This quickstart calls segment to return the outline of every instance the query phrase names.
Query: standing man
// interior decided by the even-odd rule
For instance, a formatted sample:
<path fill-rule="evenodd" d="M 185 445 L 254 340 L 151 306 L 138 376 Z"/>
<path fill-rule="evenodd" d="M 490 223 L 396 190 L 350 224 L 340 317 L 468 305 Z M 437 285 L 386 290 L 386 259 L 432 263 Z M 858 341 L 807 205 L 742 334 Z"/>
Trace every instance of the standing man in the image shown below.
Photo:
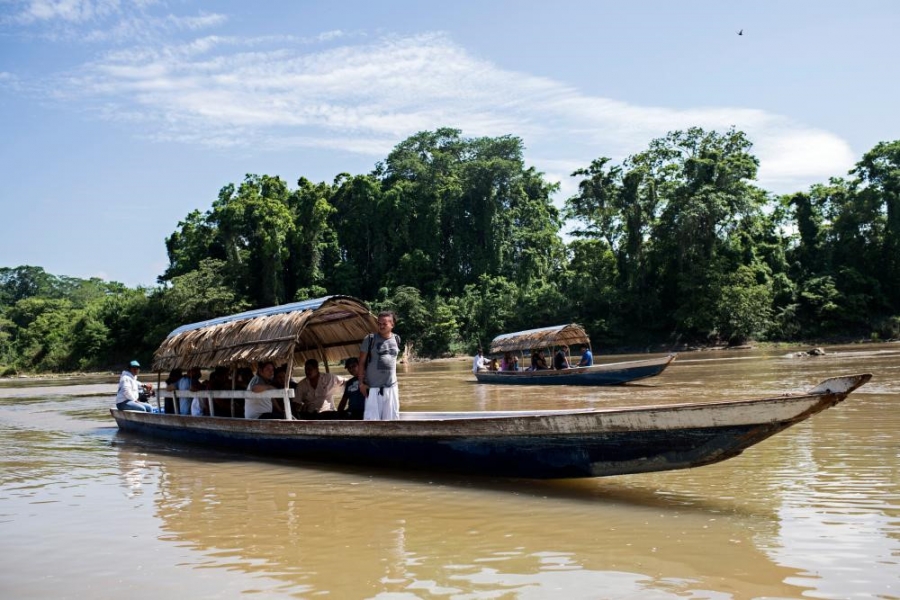
<path fill-rule="evenodd" d="M 116 407 L 120 410 L 129 410 L 136 411 L 153 412 L 151 404 L 139 401 L 140 394 L 143 387 L 138 380 L 137 376 L 140 370 L 140 364 L 135 360 L 130 362 L 129 367 L 121 373 L 116 398 Z"/>
<path fill-rule="evenodd" d="M 382 311 L 377 318 L 377 333 L 367 335 L 361 342 L 359 360 L 360 366 L 360 389 L 366 397 L 364 420 L 399 420 L 399 396 L 396 371 L 396 364 L 400 351 L 400 337 L 392 333 L 395 322 L 394 313 L 390 311 Z"/>

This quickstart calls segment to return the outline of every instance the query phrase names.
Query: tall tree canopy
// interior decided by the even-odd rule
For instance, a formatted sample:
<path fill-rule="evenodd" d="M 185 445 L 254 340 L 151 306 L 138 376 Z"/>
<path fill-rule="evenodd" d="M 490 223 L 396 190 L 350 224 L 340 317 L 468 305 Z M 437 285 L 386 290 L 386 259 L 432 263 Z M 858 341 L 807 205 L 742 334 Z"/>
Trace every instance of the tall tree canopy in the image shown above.
<path fill-rule="evenodd" d="M 846 334 L 900 337 L 900 141 L 880 143 L 864 155 L 849 174 L 776 198 L 755 183 L 759 163 L 745 134 L 734 129 L 721 132 L 692 128 L 651 141 L 647 148 L 617 163 L 603 156 L 572 172 L 579 189 L 558 209 L 551 198 L 559 186 L 525 163 L 523 142 L 516 136 L 465 138 L 458 129 L 445 128 L 416 134 L 398 144 L 369 174 L 339 174 L 331 184 L 300 177 L 294 190 L 279 177 L 251 174 L 238 184 L 225 185 L 207 211 L 192 210 L 165 241 L 170 263 L 155 288 L 131 290 L 115 282 L 50 275 L 36 266 L 0 267 L 0 373 L 18 370 L 69 370 L 116 365 L 135 357 L 146 361 L 163 336 L 180 323 L 327 294 L 347 294 L 369 301 L 373 309 L 395 309 L 408 352 L 430 356 L 468 352 L 500 333 L 569 322 L 585 324 L 595 343 L 643 347 L 691 342 L 784 339 Z"/>

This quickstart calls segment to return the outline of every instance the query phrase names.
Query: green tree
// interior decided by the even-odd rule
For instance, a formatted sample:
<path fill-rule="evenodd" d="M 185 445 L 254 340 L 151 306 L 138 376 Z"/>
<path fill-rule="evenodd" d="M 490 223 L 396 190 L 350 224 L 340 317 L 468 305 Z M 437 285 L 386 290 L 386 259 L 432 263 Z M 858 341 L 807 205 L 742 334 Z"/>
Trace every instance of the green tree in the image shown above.
<path fill-rule="evenodd" d="M 40 296 L 47 297 L 51 296 L 55 285 L 55 277 L 45 272 L 43 268 L 25 265 L 13 268 L 4 267 L 0 269 L 0 307 L 15 305 L 18 301 L 28 298 Z"/>
<path fill-rule="evenodd" d="M 283 276 L 290 251 L 287 241 L 294 232 L 295 224 L 289 206 L 289 190 L 279 177 L 248 175 L 236 191 L 232 186 L 224 187 L 214 205 L 209 220 L 216 225 L 225 251 L 226 261 L 242 296 L 249 299 L 254 306 L 268 306 L 283 303 L 286 298 Z"/>
<path fill-rule="evenodd" d="M 518 303 L 520 293 L 517 285 L 499 276 L 482 275 L 477 283 L 466 286 L 464 293 L 459 299 L 457 320 L 460 326 L 460 336 L 468 348 L 473 349 L 480 345 L 486 345 L 498 334 L 516 330 L 510 325 L 516 322 L 520 309 Z"/>
<path fill-rule="evenodd" d="M 563 246 L 558 234 L 561 219 L 549 196 L 557 187 L 545 181 L 540 173 L 524 165 L 521 139 L 512 136 L 466 139 L 456 129 L 440 129 L 433 132 L 420 132 L 399 144 L 375 171 L 382 181 L 385 209 L 382 214 L 389 219 L 384 243 L 379 245 L 394 257 L 385 274 L 389 282 L 414 286 L 430 295 L 445 294 L 456 295 L 485 274 L 496 274 L 519 284 L 543 278 L 560 265 L 563 257 Z"/>
<path fill-rule="evenodd" d="M 655 269 L 661 278 L 658 285 L 663 311 L 674 316 L 675 328 L 692 336 L 704 336 L 716 330 L 724 275 L 735 271 L 741 265 L 734 260 L 741 257 L 723 252 L 729 238 L 746 218 L 758 218 L 767 196 L 749 183 L 756 177 L 758 161 L 750 152 L 751 144 L 744 133 L 732 129 L 724 134 L 693 128 L 683 132 L 678 131 L 652 143 L 650 152 L 671 167 L 671 175 L 659 189 L 666 199 L 665 206 L 653 231 Z"/>
<path fill-rule="evenodd" d="M 162 292 L 163 300 L 172 315 L 176 317 L 178 323 L 189 323 L 202 321 L 223 315 L 241 312 L 249 308 L 247 303 L 238 297 L 234 289 L 228 286 L 226 276 L 227 265 L 224 261 L 215 259 L 203 259 L 194 271 L 173 278 L 171 287 Z"/>
<path fill-rule="evenodd" d="M 869 202 L 877 203 L 881 219 L 884 223 L 884 232 L 882 240 L 873 240 L 879 249 L 878 261 L 881 281 L 890 305 L 896 309 L 900 304 L 900 140 L 890 142 L 881 142 L 864 155 L 853 171 L 859 178 L 863 187 L 860 193 Z"/>

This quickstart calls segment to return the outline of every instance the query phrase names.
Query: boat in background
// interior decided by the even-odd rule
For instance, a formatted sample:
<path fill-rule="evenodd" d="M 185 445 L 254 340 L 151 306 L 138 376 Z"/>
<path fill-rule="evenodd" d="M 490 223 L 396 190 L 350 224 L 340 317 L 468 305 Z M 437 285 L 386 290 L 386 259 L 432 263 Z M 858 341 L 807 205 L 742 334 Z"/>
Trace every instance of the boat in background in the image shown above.
<path fill-rule="evenodd" d="M 659 375 L 676 359 L 675 353 L 663 357 L 641 360 L 600 364 L 584 367 L 571 367 L 566 369 L 514 370 L 479 370 L 474 374 L 478 382 L 514 385 L 571 385 L 596 386 L 619 385 Z M 491 343 L 490 353 L 495 355 L 510 352 L 521 352 L 553 347 L 590 346 L 590 339 L 582 326 L 572 323 L 523 331 L 497 336 Z"/>

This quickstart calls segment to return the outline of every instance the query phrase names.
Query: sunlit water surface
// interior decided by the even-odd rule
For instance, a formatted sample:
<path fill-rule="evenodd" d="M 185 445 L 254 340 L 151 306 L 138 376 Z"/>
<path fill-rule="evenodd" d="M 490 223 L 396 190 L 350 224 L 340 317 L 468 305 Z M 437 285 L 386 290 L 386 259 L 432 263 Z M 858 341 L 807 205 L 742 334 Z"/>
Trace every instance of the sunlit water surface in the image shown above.
<path fill-rule="evenodd" d="M 900 598 L 900 347 L 892 344 L 830 348 L 824 357 L 791 357 L 788 350 L 765 353 L 755 350 L 682 354 L 664 374 L 639 385 L 593 389 L 490 386 L 475 383 L 466 360 L 405 365 L 400 382 L 403 410 L 485 410 L 630 405 L 766 396 L 805 389 L 829 376 L 871 371 L 875 378 L 843 403 L 723 463 L 686 471 L 564 481 L 504 480 L 282 461 L 156 441 L 118 433 L 108 412 L 116 379 L 0 382 L 0 598 L 226 598 L 255 593 L 258 597 L 405 598 Z M 601 357 L 606 363 L 637 357 Z"/>

